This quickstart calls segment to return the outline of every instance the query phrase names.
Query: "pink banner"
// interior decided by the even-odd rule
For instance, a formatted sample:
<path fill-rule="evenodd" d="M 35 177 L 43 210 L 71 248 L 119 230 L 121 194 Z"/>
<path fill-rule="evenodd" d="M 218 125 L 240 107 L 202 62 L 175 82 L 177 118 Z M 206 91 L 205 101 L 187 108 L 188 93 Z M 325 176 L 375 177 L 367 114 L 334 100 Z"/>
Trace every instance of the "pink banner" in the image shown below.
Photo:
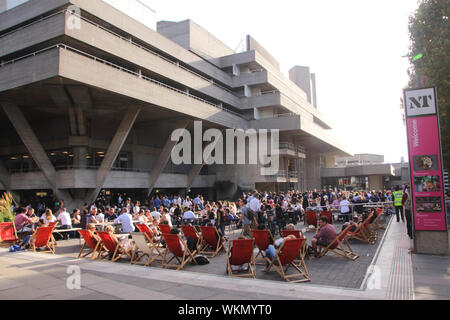
<path fill-rule="evenodd" d="M 410 164 L 411 181 L 412 183 L 411 187 L 414 210 L 414 225 L 416 230 L 441 231 L 447 230 L 445 212 L 442 171 L 440 141 L 439 136 L 438 119 L 436 115 L 407 118 L 407 123 Z"/>

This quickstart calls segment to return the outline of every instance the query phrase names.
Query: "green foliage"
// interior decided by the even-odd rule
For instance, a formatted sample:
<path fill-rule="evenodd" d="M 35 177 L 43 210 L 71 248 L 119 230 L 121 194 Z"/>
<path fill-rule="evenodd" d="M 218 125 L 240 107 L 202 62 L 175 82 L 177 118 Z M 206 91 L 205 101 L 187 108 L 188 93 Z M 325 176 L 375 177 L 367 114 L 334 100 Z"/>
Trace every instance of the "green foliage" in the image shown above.
<path fill-rule="evenodd" d="M 8 192 L 3 194 L 3 195 L 0 199 L 0 222 L 13 222 L 14 220 L 15 215 L 13 214 L 11 210 L 12 202 L 12 195 Z"/>
<path fill-rule="evenodd" d="M 414 88 L 434 86 L 437 88 L 438 101 L 440 112 L 440 119 L 442 147 L 444 162 L 444 168 L 450 169 L 450 26 L 449 22 L 450 14 L 450 0 L 420 0 L 418 9 L 410 16 L 409 22 L 410 48 L 408 56 L 411 64 L 410 75 L 410 87 Z"/>

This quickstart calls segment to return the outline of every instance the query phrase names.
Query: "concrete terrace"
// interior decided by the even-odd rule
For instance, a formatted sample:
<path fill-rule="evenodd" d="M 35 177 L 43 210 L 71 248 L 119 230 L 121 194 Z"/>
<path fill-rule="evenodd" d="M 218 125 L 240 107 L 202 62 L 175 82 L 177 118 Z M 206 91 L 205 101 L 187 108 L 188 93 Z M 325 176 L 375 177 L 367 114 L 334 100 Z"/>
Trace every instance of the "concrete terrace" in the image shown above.
<path fill-rule="evenodd" d="M 45 253 L 20 252 L 11 254 L 4 248 L 0 249 L 0 299 L 89 299 L 200 300 L 296 300 L 312 299 L 351 300 L 383 299 L 392 300 L 435 299 L 449 300 L 450 296 L 450 257 L 408 255 L 408 248 L 412 246 L 404 231 L 405 227 L 404 223 L 397 223 L 392 219 L 385 234 L 380 234 L 379 245 L 373 246 L 352 242 L 352 249 L 362 256 L 354 262 L 332 255 L 313 261 L 306 261 L 312 281 L 308 283 L 290 284 L 280 280 L 277 274 L 264 274 L 263 266 L 257 266 L 257 279 L 230 278 L 225 273 L 225 258 L 224 254 L 212 259 L 209 265 L 201 266 L 189 265 L 182 271 L 163 269 L 154 264 L 150 267 L 129 264 L 127 261 L 112 263 L 108 261 L 95 261 L 75 258 L 79 248 L 79 240 L 73 240 L 60 243 L 55 256 Z M 68 277 L 67 266 L 78 265 L 81 269 L 81 290 L 67 290 L 66 283 Z M 371 277 L 367 272 L 368 268 L 378 273 L 378 277 Z M 307 234 L 309 240 L 312 234 Z"/>

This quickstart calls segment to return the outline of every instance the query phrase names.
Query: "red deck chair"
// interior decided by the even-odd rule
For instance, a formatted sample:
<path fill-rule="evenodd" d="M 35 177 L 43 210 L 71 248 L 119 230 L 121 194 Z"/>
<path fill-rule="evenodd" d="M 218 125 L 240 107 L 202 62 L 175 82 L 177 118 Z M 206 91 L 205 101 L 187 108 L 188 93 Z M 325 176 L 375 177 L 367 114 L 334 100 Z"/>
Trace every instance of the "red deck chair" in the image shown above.
<path fill-rule="evenodd" d="M 300 253 L 306 239 L 303 238 L 298 239 L 291 239 L 285 240 L 278 250 L 277 250 L 273 259 L 271 260 L 267 258 L 265 259 L 269 262 L 269 266 L 264 270 L 268 273 L 273 266 L 276 272 L 287 282 L 304 282 L 311 281 L 308 274 L 303 261 L 298 265 L 295 262 L 295 260 Z M 287 271 L 291 266 L 295 268 L 297 272 L 291 275 L 286 275 Z M 297 278 L 301 278 L 297 280 L 290 280 Z M 303 270 L 299 267 L 303 267 Z"/>
<path fill-rule="evenodd" d="M 146 224 L 141 224 L 137 223 L 136 226 L 140 232 L 144 233 L 146 238 L 148 242 L 153 244 L 157 247 L 161 246 L 160 245 L 160 240 L 157 240 L 154 235 L 152 231 L 150 229 Z"/>
<path fill-rule="evenodd" d="M 274 243 L 274 240 L 270 230 L 251 230 L 252 234 L 254 238 L 256 247 L 257 247 L 258 251 L 257 255 L 255 256 L 255 260 L 257 264 L 265 264 L 264 252 L 266 251 L 268 247 L 271 242 Z M 261 255 L 262 259 L 257 260 L 259 255 Z"/>
<path fill-rule="evenodd" d="M 377 215 L 377 217 L 371 225 L 376 229 L 374 230 L 385 230 L 386 228 L 385 226 L 380 224 L 379 221 L 380 218 L 384 211 L 384 209 L 380 208 L 375 208 L 375 211 Z"/>
<path fill-rule="evenodd" d="M 79 253 L 78 258 L 83 257 L 87 257 L 92 254 L 93 255 L 89 258 L 91 259 L 95 259 L 96 258 L 95 254 L 98 253 L 97 257 L 100 255 L 102 246 L 101 247 L 101 242 L 96 240 L 90 233 L 88 230 L 78 230 L 78 231 L 80 235 L 84 240 L 85 241 Z M 82 256 L 83 251 L 87 246 L 90 251 L 89 251 L 83 255 Z"/>
<path fill-rule="evenodd" d="M 197 262 L 194 257 L 198 250 L 194 250 L 192 253 L 189 249 L 186 242 L 183 240 L 179 234 L 164 234 L 163 232 L 163 237 L 166 243 L 166 249 L 164 252 L 162 266 L 163 268 L 168 267 L 173 268 L 177 268 L 177 270 L 181 270 L 188 262 L 192 261 L 197 264 Z M 168 253 L 173 255 L 168 261 L 167 258 Z M 174 263 L 170 263 L 173 259 L 177 260 L 178 264 Z M 181 243 L 183 244 L 185 250 L 182 250 Z"/>
<path fill-rule="evenodd" d="M 159 224 L 158 226 L 161 232 L 161 233 L 170 234 L 171 230 L 170 226 L 166 224 Z"/>
<path fill-rule="evenodd" d="M 306 216 L 305 223 L 307 226 L 312 225 L 316 227 L 317 227 L 318 222 L 317 221 L 317 215 L 315 211 L 306 211 Z"/>
<path fill-rule="evenodd" d="M 328 221 L 328 223 L 333 224 L 333 216 L 331 211 L 322 211 L 320 215 L 320 216 L 324 216 L 327 217 Z"/>
<path fill-rule="evenodd" d="M 326 247 L 318 246 L 324 249 L 320 253 L 319 257 L 321 257 L 325 255 L 330 251 L 346 258 L 353 261 L 357 259 L 360 256 L 353 252 L 353 251 L 346 237 L 352 225 L 350 225 L 345 229 Z M 344 242 L 346 243 L 348 249 L 345 249 L 342 243 Z"/>
<path fill-rule="evenodd" d="M 256 277 L 255 264 L 253 255 L 254 239 L 239 239 L 235 240 L 229 241 L 228 247 L 227 262 L 227 270 L 229 276 L 240 277 Z M 248 272 L 244 273 L 237 271 L 232 270 L 232 266 L 241 266 L 246 264 L 248 268 Z M 231 248 L 231 243 L 232 245 L 232 251 Z"/>
<path fill-rule="evenodd" d="M 17 243 L 19 239 L 18 238 L 15 226 L 13 222 L 3 222 L 5 223 L 0 223 L 0 246 L 4 246 L 6 245 L 8 246 Z"/>
<path fill-rule="evenodd" d="M 36 252 L 36 248 L 46 247 L 52 254 L 55 254 L 55 246 L 52 240 L 52 237 L 53 227 L 38 227 L 35 232 L 34 236 L 34 240 L 32 243 L 32 248 L 34 252 Z"/>
<path fill-rule="evenodd" d="M 300 230 L 282 230 L 282 237 L 284 238 L 290 235 L 294 235 L 297 239 L 305 239 L 301 250 L 300 253 L 299 259 L 298 259 L 294 262 L 303 264 L 306 271 L 308 273 L 307 268 L 306 270 L 306 265 L 304 265 L 304 259 L 308 253 L 307 249 L 307 245 L 306 238 Z"/>
<path fill-rule="evenodd" d="M 216 256 L 220 251 L 221 250 L 225 249 L 223 243 L 223 241 L 216 227 L 199 226 L 202 234 L 203 244 L 202 250 L 201 248 L 200 253 L 207 255 L 208 255 L 212 258 Z M 210 250 L 205 250 L 205 249 L 209 249 Z"/>
<path fill-rule="evenodd" d="M 190 237 L 191 237 L 195 240 L 197 244 L 197 248 L 201 248 L 201 246 L 203 246 L 202 242 L 202 238 L 197 231 L 194 226 L 190 225 L 182 225 L 181 228 L 184 235 L 185 239 L 187 239 Z"/>
<path fill-rule="evenodd" d="M 365 243 L 371 244 L 375 244 L 376 242 L 376 237 L 373 236 L 370 231 L 369 227 L 370 217 L 368 217 L 365 221 L 360 224 L 355 231 L 351 232 L 349 231 L 347 234 L 346 238 L 349 239 L 355 239 Z"/>
<path fill-rule="evenodd" d="M 98 231 L 97 230 L 97 235 L 99 236 L 102 241 L 102 248 L 105 252 L 102 256 L 102 254 L 99 255 L 100 259 L 103 259 L 112 254 L 112 258 L 111 261 L 114 262 L 118 260 L 123 257 L 127 257 L 131 259 L 132 258 L 130 254 L 131 253 L 126 252 L 120 243 L 116 243 L 112 238 L 108 232 Z"/>

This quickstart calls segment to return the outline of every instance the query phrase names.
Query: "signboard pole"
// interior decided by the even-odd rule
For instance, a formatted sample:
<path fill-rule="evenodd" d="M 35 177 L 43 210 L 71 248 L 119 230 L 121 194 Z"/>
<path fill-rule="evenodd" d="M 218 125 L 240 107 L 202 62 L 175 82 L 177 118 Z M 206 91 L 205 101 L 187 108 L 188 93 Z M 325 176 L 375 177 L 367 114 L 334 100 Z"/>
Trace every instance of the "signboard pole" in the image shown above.
<path fill-rule="evenodd" d="M 413 212 L 413 228 L 414 248 L 416 253 L 446 255 L 449 249 L 447 225 L 445 207 L 443 166 L 439 122 L 439 117 L 436 88 L 422 88 L 418 89 L 404 89 L 404 103 L 406 119 L 411 185 L 410 189 Z"/>

